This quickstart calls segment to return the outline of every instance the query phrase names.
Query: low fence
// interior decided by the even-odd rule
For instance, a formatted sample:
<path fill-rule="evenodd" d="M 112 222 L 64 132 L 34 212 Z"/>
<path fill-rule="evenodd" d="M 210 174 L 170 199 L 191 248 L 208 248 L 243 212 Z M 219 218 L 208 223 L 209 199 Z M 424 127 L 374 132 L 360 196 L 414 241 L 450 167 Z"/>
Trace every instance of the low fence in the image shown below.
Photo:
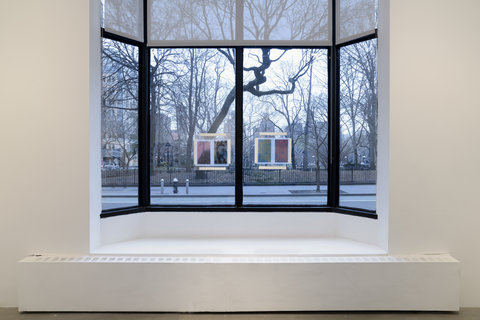
<path fill-rule="evenodd" d="M 235 171 L 231 168 L 224 171 L 202 171 L 194 170 L 187 172 L 181 168 L 156 168 L 151 171 L 151 186 L 159 186 L 163 178 L 166 186 L 171 185 L 176 177 L 182 186 L 188 178 L 190 185 L 234 185 L 235 177 Z M 299 170 L 261 170 L 254 168 L 243 168 L 243 181 L 245 185 L 313 185 L 317 183 L 317 169 Z M 138 185 L 138 169 L 133 169 L 125 170 L 120 169 L 116 170 L 102 170 L 102 185 L 105 187 L 124 186 L 125 187 Z M 340 169 L 340 184 L 376 184 L 376 170 L 344 169 Z M 327 184 L 328 174 L 326 170 L 318 170 L 318 178 L 321 185 Z"/>

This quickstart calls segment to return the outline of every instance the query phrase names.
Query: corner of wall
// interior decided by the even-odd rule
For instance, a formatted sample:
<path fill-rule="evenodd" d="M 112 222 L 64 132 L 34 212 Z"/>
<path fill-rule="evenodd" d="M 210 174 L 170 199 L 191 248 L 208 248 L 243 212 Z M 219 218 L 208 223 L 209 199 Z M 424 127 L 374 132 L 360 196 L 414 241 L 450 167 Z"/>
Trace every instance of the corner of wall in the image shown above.
<path fill-rule="evenodd" d="M 389 225 L 390 172 L 390 73 L 390 26 L 389 22 L 390 16 L 390 0 L 379 0 L 378 7 L 378 60 L 377 64 L 378 80 L 378 153 L 377 157 L 378 161 L 377 174 L 377 210 L 379 226 L 378 245 L 386 251 L 389 251 L 388 235 Z"/>
<path fill-rule="evenodd" d="M 89 31 L 90 37 L 89 42 L 90 46 L 89 50 L 90 84 L 89 90 L 90 90 L 89 104 L 90 110 L 90 131 L 89 178 L 89 199 L 90 221 L 90 251 L 92 251 L 100 245 L 100 219 L 99 215 L 101 211 L 101 181 L 100 162 L 101 156 L 100 143 L 101 109 L 100 111 L 101 91 L 101 78 L 100 67 L 101 63 L 100 16 L 100 6 L 99 1 L 94 0 L 90 0 L 90 8 Z"/>

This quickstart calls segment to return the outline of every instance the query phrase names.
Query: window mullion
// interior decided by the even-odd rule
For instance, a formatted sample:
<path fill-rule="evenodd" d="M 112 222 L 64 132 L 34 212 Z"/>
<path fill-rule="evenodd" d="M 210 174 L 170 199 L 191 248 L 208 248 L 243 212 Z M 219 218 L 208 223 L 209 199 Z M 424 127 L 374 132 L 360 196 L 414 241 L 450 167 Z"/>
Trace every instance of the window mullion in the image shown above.
<path fill-rule="evenodd" d="M 329 54 L 329 104 L 329 154 L 328 187 L 328 195 L 327 204 L 331 207 L 338 207 L 339 201 L 339 155 L 340 127 L 339 100 L 340 97 L 339 92 L 339 64 L 338 49 L 335 47 L 331 47 Z"/>
<path fill-rule="evenodd" d="M 147 40 L 148 36 L 147 31 L 147 24 L 145 23 L 147 10 L 147 0 L 144 0 L 143 10 L 144 20 L 144 42 L 139 48 L 139 117 L 138 130 L 139 142 L 138 146 L 139 172 L 139 207 L 146 207 L 150 206 L 150 136 L 149 95 L 150 91 L 149 80 L 150 51 L 147 45 Z"/>
<path fill-rule="evenodd" d="M 149 147 L 149 143 L 150 139 L 149 134 L 149 109 L 148 105 L 149 101 L 148 96 L 148 82 L 148 72 L 149 50 L 144 46 L 140 47 L 139 68 L 140 72 L 139 113 L 139 122 L 138 126 L 139 142 L 138 150 L 139 164 L 139 207 L 146 207 L 150 205 L 150 170 Z"/>
<path fill-rule="evenodd" d="M 238 208 L 243 205 L 243 48 L 237 46 L 235 49 L 235 206 Z"/>
<path fill-rule="evenodd" d="M 328 116 L 329 120 L 329 144 L 328 148 L 329 152 L 328 183 L 328 197 L 327 202 L 328 206 L 334 208 L 338 207 L 339 201 L 339 148 L 340 132 L 339 128 L 340 124 L 339 105 L 339 65 L 338 50 L 336 44 L 336 0 L 332 0 L 331 10 L 332 8 L 332 45 L 329 51 L 329 77 L 328 81 L 329 87 L 329 112 Z"/>

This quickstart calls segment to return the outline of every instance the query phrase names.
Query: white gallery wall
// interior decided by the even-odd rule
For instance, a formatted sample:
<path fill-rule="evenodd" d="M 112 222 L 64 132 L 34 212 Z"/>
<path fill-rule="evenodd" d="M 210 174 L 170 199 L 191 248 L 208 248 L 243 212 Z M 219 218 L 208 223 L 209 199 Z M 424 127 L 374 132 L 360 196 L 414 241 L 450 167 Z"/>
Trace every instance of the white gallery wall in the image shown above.
<path fill-rule="evenodd" d="M 480 42 L 474 39 L 479 39 L 480 29 L 480 0 L 391 0 L 390 5 L 390 186 L 389 245 L 390 253 L 427 253 L 448 252 L 461 261 L 461 306 L 480 307 L 480 211 L 479 207 L 480 183 L 480 126 L 477 120 L 480 116 Z"/>
<path fill-rule="evenodd" d="M 16 261 L 25 256 L 37 252 L 88 253 L 89 247 L 89 2 L 84 0 L 23 0 L 19 1 L 0 1 L 0 168 L 0 306 L 16 306 Z"/>
<path fill-rule="evenodd" d="M 462 285 L 461 305 L 465 307 L 480 307 L 480 232 L 480 211 L 476 200 L 480 191 L 480 171 L 476 167 L 480 160 L 480 103 L 478 97 L 480 90 L 480 44 L 475 42 L 480 32 L 480 22 L 477 18 L 480 7 L 479 0 L 390 0 L 390 122 L 390 136 L 389 245 L 390 253 L 430 253 L 447 252 L 461 261 Z M 48 253 L 88 254 L 89 250 L 89 146 L 90 142 L 89 79 L 89 0 L 23 0 L 0 2 L 0 262 L 0 306 L 16 306 L 16 261 L 35 252 Z"/>

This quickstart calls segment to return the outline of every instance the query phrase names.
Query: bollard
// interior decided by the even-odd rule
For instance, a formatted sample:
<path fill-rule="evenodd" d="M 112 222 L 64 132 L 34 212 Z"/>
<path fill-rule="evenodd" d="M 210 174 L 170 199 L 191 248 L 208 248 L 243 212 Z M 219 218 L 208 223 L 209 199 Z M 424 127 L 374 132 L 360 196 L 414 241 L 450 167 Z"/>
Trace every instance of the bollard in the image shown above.
<path fill-rule="evenodd" d="M 186 179 L 186 194 L 189 194 L 189 179 Z"/>
<path fill-rule="evenodd" d="M 161 194 L 164 194 L 164 179 L 161 179 Z"/>
<path fill-rule="evenodd" d="M 175 178 L 173 180 L 173 193 L 176 194 L 178 193 L 178 180 L 179 179 Z"/>

